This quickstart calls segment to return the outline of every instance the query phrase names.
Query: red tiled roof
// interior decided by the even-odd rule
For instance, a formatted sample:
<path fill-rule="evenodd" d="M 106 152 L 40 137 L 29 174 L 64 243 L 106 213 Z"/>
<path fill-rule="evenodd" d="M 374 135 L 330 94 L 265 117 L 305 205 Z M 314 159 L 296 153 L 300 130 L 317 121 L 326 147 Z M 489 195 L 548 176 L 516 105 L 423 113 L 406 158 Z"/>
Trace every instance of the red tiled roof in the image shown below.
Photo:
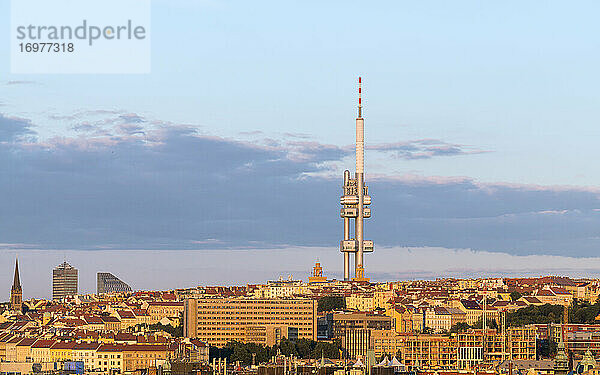
<path fill-rule="evenodd" d="M 38 339 L 32 346 L 32 348 L 50 348 L 55 342 L 55 340 Z"/>

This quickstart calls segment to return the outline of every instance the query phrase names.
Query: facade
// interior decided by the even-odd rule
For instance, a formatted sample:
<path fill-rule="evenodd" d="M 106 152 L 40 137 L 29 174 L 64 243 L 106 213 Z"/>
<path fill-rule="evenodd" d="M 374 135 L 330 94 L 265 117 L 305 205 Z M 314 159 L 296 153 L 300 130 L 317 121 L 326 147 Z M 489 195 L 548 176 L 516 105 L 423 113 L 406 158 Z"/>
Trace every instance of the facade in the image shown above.
<path fill-rule="evenodd" d="M 536 341 L 535 326 L 526 327 L 510 327 L 504 333 L 493 330 L 470 330 L 449 336 L 422 334 L 398 334 L 390 330 L 372 330 L 371 338 L 376 356 L 394 355 L 400 350 L 404 363 L 408 366 L 424 366 L 468 369 L 472 369 L 484 362 L 491 363 L 499 363 L 504 360 L 536 360 Z"/>
<path fill-rule="evenodd" d="M 162 319 L 166 317 L 179 317 L 184 310 L 184 303 L 175 301 L 171 302 L 164 301 L 158 301 L 154 302 L 149 302 L 148 305 L 147 312 L 150 316 L 150 320 L 151 324 L 157 323 Z"/>
<path fill-rule="evenodd" d="M 375 300 L 373 294 L 363 295 L 365 294 L 353 294 L 345 298 L 346 306 L 347 309 L 361 311 L 373 311 L 375 308 Z"/>
<path fill-rule="evenodd" d="M 371 329 L 360 328 L 358 329 L 354 329 L 346 330 L 343 338 L 342 339 L 342 347 L 347 351 L 347 357 L 355 359 L 363 359 L 367 357 L 368 350 L 372 348 Z"/>
<path fill-rule="evenodd" d="M 321 266 L 320 262 L 316 262 L 314 268 L 313 266 L 313 271 L 311 276 L 309 276 L 309 283 L 322 283 L 327 281 L 327 278 L 323 276 L 323 270 Z"/>
<path fill-rule="evenodd" d="M 132 292 L 132 288 L 127 284 L 112 274 L 107 272 L 97 272 L 97 294 L 101 294 L 120 293 L 124 292 L 128 293 Z"/>
<path fill-rule="evenodd" d="M 15 265 L 13 284 L 11 288 L 10 301 L 10 305 L 11 311 L 19 313 L 23 312 L 22 311 L 22 288 L 20 282 L 20 278 L 18 266 L 18 260 L 17 258 Z"/>
<path fill-rule="evenodd" d="M 124 369 L 125 372 L 131 372 L 144 369 L 153 368 L 158 368 L 163 363 L 172 357 L 172 352 L 167 345 L 127 345 L 123 347 Z"/>
<path fill-rule="evenodd" d="M 222 347 L 230 341 L 250 342 L 254 339 L 249 334 L 256 334 L 256 326 L 268 328 L 274 326 L 297 328 L 297 338 L 316 340 L 316 320 L 317 304 L 314 300 L 302 298 L 276 299 L 230 298 L 201 298 L 199 299 L 186 299 L 184 306 L 184 335 L 189 338 L 197 338 L 209 345 Z"/>
<path fill-rule="evenodd" d="M 351 330 L 362 329 L 395 330 L 393 318 L 388 316 L 370 313 L 358 312 L 356 313 L 333 313 L 333 334 L 334 338 L 342 338 L 346 336 L 346 332 Z"/>
<path fill-rule="evenodd" d="M 78 295 L 78 270 L 65 261 L 53 270 L 53 300 L 58 300 L 70 296 Z"/>
<path fill-rule="evenodd" d="M 449 332 L 452 326 L 458 323 L 466 323 L 466 313 L 456 308 L 433 307 L 425 311 L 425 326 L 431 329 L 435 333 Z"/>

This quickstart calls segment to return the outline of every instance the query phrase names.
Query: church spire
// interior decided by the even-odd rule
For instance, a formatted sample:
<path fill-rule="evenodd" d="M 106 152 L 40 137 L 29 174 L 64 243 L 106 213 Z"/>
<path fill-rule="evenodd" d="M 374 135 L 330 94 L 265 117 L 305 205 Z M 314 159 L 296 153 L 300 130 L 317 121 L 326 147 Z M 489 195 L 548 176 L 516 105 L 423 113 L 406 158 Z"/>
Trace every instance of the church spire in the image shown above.
<path fill-rule="evenodd" d="M 12 287 L 13 291 L 15 289 L 21 289 L 20 278 L 18 264 L 18 258 L 16 258 L 15 269 L 14 274 L 14 278 Z"/>
<path fill-rule="evenodd" d="M 11 310 L 15 312 L 20 314 L 22 311 L 22 289 L 20 281 L 19 271 L 18 264 L 18 257 L 16 260 L 15 267 L 13 284 L 11 289 L 11 293 L 10 300 Z"/>

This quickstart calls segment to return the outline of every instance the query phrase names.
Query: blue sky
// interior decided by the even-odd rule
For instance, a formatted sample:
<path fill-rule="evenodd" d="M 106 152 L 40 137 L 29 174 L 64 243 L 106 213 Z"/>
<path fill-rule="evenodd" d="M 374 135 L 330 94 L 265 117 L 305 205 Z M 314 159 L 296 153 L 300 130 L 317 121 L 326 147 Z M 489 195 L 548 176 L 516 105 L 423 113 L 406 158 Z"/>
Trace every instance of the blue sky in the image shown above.
<path fill-rule="evenodd" d="M 7 38 L 0 38 L 0 147 L 4 214 L 0 218 L 0 241 L 6 248 L 91 249 L 164 249 L 305 246 L 335 246 L 340 237 L 337 201 L 342 169 L 352 169 L 357 76 L 363 75 L 367 150 L 367 178 L 374 195 L 374 214 L 366 228 L 377 244 L 388 246 L 430 246 L 525 254 L 594 255 L 600 238 L 598 190 L 600 177 L 598 138 L 600 44 L 597 19 L 600 4 L 592 1 L 388 1 L 374 2 L 154 0 L 152 4 L 152 73 L 148 75 L 11 75 Z M 0 29 L 9 34 L 9 2 L 0 2 Z"/>
<path fill-rule="evenodd" d="M 2 42 L 4 57 L 0 66 L 8 80 L 34 80 L 35 86 L 4 88 L 5 112 L 39 119 L 40 134 L 60 135 L 67 131 L 64 125 L 44 121 L 44 113 L 68 114 L 83 109 L 121 109 L 165 121 L 197 125 L 211 134 L 238 137 L 241 131 L 260 130 L 274 137 L 286 132 L 304 132 L 324 143 L 347 144 L 353 142 L 351 128 L 355 110 L 355 78 L 364 75 L 368 142 L 382 142 L 391 139 L 436 138 L 489 150 L 490 154 L 459 160 L 417 161 L 410 163 L 393 163 L 386 168 L 394 173 L 406 171 L 448 176 L 471 176 L 487 182 L 592 185 L 600 184 L 598 166 L 581 160 L 593 160 L 599 155 L 593 137 L 598 134 L 594 121 L 599 117 L 596 68 L 599 62 L 597 27 L 594 17 L 598 5 L 592 2 L 453 2 L 328 2 L 154 1 L 152 12 L 152 75 L 103 75 L 9 76 L 6 38 Z M 6 15 L 2 21 L 8 27 Z"/>

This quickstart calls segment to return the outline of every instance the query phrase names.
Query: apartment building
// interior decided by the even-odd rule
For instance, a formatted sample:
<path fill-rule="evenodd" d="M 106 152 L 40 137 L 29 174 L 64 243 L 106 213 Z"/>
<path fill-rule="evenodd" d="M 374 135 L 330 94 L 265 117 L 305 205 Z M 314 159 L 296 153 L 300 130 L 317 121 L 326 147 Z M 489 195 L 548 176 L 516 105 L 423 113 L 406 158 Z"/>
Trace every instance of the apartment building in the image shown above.
<path fill-rule="evenodd" d="M 123 348 L 122 352 L 124 361 L 123 366 L 125 372 L 131 372 L 142 369 L 156 368 L 165 361 L 170 359 L 173 353 L 167 345 L 127 345 L 122 347 Z"/>
<path fill-rule="evenodd" d="M 150 317 L 151 324 L 157 323 L 162 319 L 166 317 L 178 317 L 184 310 L 184 303 L 175 301 L 154 301 L 148 303 L 147 313 Z"/>
<path fill-rule="evenodd" d="M 467 319 L 467 314 L 464 312 L 456 308 L 444 307 L 433 307 L 425 310 L 425 326 L 431 329 L 434 333 L 449 332 L 452 326 L 458 323 L 466 323 Z"/>
<path fill-rule="evenodd" d="M 491 329 L 485 330 L 470 330 L 449 336 L 417 334 L 399 334 L 391 330 L 371 330 L 371 338 L 375 356 L 394 355 L 400 350 L 403 360 L 407 366 L 456 367 L 463 369 L 470 369 L 483 362 L 499 361 L 504 359 L 521 360 L 534 360 L 536 356 L 536 328 L 532 325 L 525 327 L 509 327 L 504 334 Z"/>
<path fill-rule="evenodd" d="M 281 326 L 297 328 L 297 337 L 316 340 L 316 321 L 317 301 L 304 298 L 276 299 L 259 299 L 240 297 L 237 298 L 211 298 L 189 299 L 185 300 L 184 317 L 184 336 L 191 338 L 197 338 L 210 345 L 223 346 L 230 341 L 250 342 L 247 334 L 253 330 L 247 330 L 247 326 Z"/>
<path fill-rule="evenodd" d="M 356 294 L 345 297 L 346 307 L 347 309 L 361 311 L 371 311 L 375 309 L 375 299 L 373 294 L 363 295 L 365 294 Z"/>

